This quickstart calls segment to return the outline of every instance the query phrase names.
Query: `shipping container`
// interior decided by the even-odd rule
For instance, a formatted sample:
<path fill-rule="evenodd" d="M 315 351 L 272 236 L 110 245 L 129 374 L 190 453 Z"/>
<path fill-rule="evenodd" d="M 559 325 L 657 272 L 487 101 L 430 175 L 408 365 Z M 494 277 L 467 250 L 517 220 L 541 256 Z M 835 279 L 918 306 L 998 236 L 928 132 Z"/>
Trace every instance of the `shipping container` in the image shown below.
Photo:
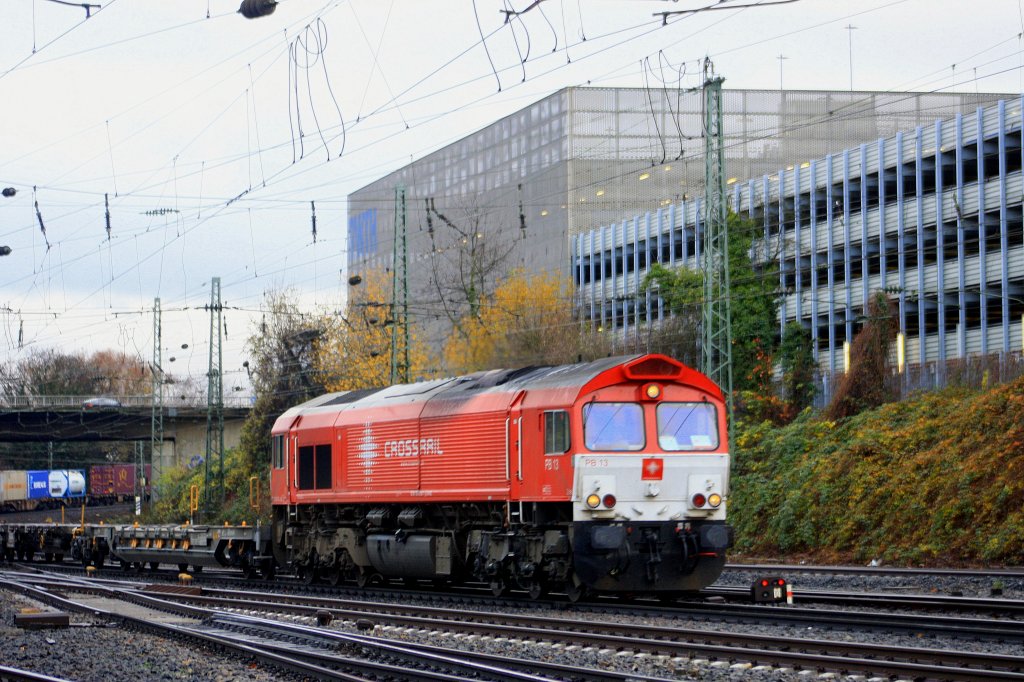
<path fill-rule="evenodd" d="M 27 472 L 28 490 L 28 499 L 46 499 L 50 498 L 49 483 L 49 470 L 33 470 Z"/>
<path fill-rule="evenodd" d="M 133 497 L 136 493 L 136 465 L 129 463 L 118 463 L 120 464 L 96 465 L 89 468 L 89 495 L 93 498 L 122 498 Z M 147 480 L 151 469 L 150 465 L 145 465 L 145 475 Z"/>
<path fill-rule="evenodd" d="M 51 498 L 76 498 L 85 497 L 86 493 L 86 474 L 85 470 L 51 470 L 49 473 L 49 490 Z"/>
<path fill-rule="evenodd" d="M 24 470 L 5 470 L 0 472 L 0 512 L 30 511 L 36 508 L 37 504 L 35 500 L 30 499 L 30 490 L 28 476 L 29 472 Z"/>
<path fill-rule="evenodd" d="M 6 470 L 0 472 L 0 503 L 6 505 L 25 501 L 28 497 L 27 476 L 27 472 L 23 470 Z"/>

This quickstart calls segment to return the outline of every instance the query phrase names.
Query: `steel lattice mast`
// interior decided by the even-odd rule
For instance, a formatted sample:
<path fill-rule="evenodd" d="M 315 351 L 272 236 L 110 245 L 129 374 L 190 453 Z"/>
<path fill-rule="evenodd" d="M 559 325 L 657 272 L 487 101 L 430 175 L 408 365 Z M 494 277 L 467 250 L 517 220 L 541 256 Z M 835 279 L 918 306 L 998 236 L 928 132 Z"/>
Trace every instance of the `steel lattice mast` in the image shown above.
<path fill-rule="evenodd" d="M 161 301 L 158 296 L 154 301 L 153 334 L 153 353 L 151 401 L 151 448 L 150 457 L 151 469 L 149 482 L 152 500 L 158 498 L 155 481 L 159 480 L 163 466 L 163 389 Z M 140 461 L 136 477 L 136 481 L 141 481 L 145 478 L 143 465 Z M 141 496 L 145 498 L 145 485 L 141 491 Z"/>
<path fill-rule="evenodd" d="M 731 419 L 733 401 L 732 394 L 731 319 L 728 242 L 723 135 L 722 88 L 723 77 L 713 77 L 710 71 L 710 62 L 705 63 L 706 80 L 704 84 L 705 184 L 703 255 L 704 302 L 703 309 L 702 369 L 726 394 Z"/>
<path fill-rule="evenodd" d="M 406 192 L 403 184 L 395 187 L 395 216 L 392 279 L 392 296 L 391 380 L 392 384 L 409 382 L 409 348 L 408 305 L 408 267 L 407 244 L 406 203 Z"/>
<path fill-rule="evenodd" d="M 215 276 L 211 281 L 210 324 L 206 449 L 205 467 L 206 505 L 207 511 L 212 511 L 211 503 L 224 504 L 224 487 L 223 483 L 224 471 L 224 429 L 222 363 L 222 312 L 220 278 Z M 215 481 L 211 483 L 211 463 L 216 460 Z"/>

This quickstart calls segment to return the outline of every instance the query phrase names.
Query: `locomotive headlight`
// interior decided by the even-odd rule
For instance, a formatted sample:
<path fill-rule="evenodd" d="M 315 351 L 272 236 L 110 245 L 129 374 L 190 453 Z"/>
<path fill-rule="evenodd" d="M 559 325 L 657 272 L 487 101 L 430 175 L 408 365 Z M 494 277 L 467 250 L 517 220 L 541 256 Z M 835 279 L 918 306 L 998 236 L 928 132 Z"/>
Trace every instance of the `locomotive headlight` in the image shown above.
<path fill-rule="evenodd" d="M 713 493 L 708 496 L 707 502 L 710 506 L 715 508 L 719 507 L 722 501 L 721 495 L 717 493 Z"/>
<path fill-rule="evenodd" d="M 656 400 L 660 398 L 662 390 L 660 385 L 653 383 L 647 384 L 644 388 L 644 394 L 647 398 L 652 400 Z"/>
<path fill-rule="evenodd" d="M 591 493 L 586 499 L 586 505 L 592 509 L 596 509 L 600 505 L 601 501 L 601 497 L 595 493 Z"/>

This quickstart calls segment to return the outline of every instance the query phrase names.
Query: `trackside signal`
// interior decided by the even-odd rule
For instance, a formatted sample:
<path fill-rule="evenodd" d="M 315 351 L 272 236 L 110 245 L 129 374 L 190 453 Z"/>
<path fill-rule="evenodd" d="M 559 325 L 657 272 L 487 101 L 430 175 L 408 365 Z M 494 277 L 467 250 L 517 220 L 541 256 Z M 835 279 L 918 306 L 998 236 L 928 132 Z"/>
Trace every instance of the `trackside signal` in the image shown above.
<path fill-rule="evenodd" d="M 786 601 L 787 597 L 787 581 L 780 577 L 766 577 L 755 580 L 751 587 L 751 599 L 756 603 L 778 603 Z"/>

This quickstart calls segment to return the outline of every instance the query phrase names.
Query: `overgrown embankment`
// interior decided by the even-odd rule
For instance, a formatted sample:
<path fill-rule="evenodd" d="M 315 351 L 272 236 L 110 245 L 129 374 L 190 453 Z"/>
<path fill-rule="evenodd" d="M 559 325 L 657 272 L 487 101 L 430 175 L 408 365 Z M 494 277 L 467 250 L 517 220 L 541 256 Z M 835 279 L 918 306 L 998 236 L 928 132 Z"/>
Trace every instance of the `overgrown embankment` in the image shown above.
<path fill-rule="evenodd" d="M 806 414 L 784 428 L 766 424 L 740 429 L 736 438 L 729 512 L 737 533 L 736 554 L 767 556 L 807 555 L 819 561 L 866 561 L 876 558 L 897 564 L 1024 564 L 1024 383 L 1023 379 L 985 391 L 952 388 L 880 407 L 837 423 Z"/>

